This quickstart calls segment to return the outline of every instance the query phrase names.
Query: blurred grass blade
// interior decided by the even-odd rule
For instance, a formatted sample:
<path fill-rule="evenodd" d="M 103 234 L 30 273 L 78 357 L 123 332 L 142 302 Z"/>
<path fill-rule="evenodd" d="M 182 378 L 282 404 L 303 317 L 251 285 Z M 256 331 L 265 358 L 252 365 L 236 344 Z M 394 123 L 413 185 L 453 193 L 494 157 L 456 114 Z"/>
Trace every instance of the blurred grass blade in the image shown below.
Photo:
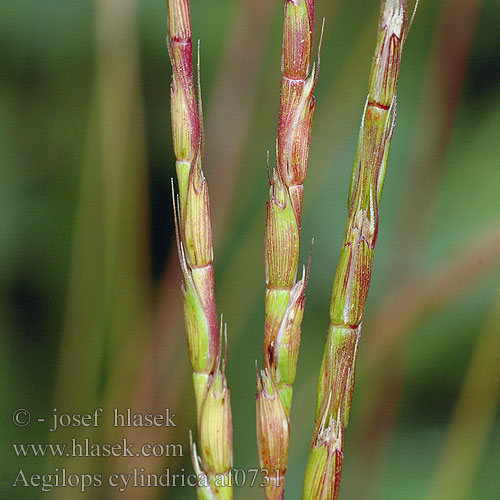
<path fill-rule="evenodd" d="M 493 430 L 500 400 L 500 336 L 497 331 L 500 320 L 500 291 L 493 304 L 491 312 L 484 325 L 468 368 L 460 395 L 454 410 L 434 476 L 428 500 L 439 500 L 443 499 L 464 500 L 470 498 L 481 455 Z"/>
<path fill-rule="evenodd" d="M 84 168 L 77 221 L 66 319 L 61 351 L 57 406 L 69 412 L 87 410 L 100 404 L 104 407 L 122 406 L 137 374 L 144 338 L 149 333 L 150 311 L 149 250 L 147 197 L 146 152 L 135 16 L 135 0 L 99 0 L 96 12 L 97 59 L 95 91 L 89 129 L 89 155 Z M 94 431 L 110 437 L 117 430 L 107 425 Z M 75 490 L 56 490 L 53 495 L 69 499 Z M 75 429 L 69 429 L 68 437 L 75 437 Z M 75 386 L 87 390 L 87 394 L 75 390 Z M 65 439 L 60 431 L 57 439 Z M 70 458 L 71 466 L 78 458 Z"/>

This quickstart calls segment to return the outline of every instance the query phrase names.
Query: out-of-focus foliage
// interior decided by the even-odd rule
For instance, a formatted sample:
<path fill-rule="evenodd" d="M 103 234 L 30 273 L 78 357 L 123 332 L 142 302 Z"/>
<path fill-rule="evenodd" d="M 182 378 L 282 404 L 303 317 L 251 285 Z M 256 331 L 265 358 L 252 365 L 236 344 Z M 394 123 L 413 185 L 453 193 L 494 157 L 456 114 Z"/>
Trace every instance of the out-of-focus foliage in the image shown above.
<path fill-rule="evenodd" d="M 28 474 L 54 472 L 55 468 L 107 474 L 143 466 L 149 472 L 191 470 L 188 430 L 196 425 L 179 290 L 180 277 L 174 249 L 170 186 L 174 165 L 170 130 L 168 93 L 170 74 L 166 45 L 166 8 L 164 3 L 139 0 L 6 1 L 0 19 L 1 64 L 0 81 L 0 319 L 3 386 L 0 400 L 2 419 L 2 498 L 78 498 L 78 488 L 56 488 L 50 493 L 11 485 L 22 467 Z M 498 42 L 499 3 L 495 0 L 422 1 L 405 47 L 399 87 L 398 117 L 388 165 L 372 284 L 360 350 L 358 377 L 346 447 L 342 499 L 497 498 L 500 484 L 498 367 L 488 359 L 500 356 L 500 342 L 490 331 L 498 329 L 498 292 L 500 285 L 500 50 Z M 274 151 L 279 106 L 281 2 L 238 0 L 191 0 L 194 39 L 201 39 L 201 68 L 206 134 L 204 169 L 210 189 L 214 222 L 217 307 L 228 324 L 228 378 L 233 406 L 235 467 L 257 468 L 254 413 L 255 359 L 261 360 L 264 301 L 263 238 L 267 195 L 266 150 Z M 290 499 L 298 498 L 313 427 L 316 379 L 326 334 L 331 285 L 344 230 L 348 185 L 376 33 L 378 2 L 317 1 L 317 41 L 321 17 L 326 16 L 309 171 L 304 193 L 302 262 L 307 263 L 308 241 L 315 239 L 291 421 L 292 431 L 287 491 Z M 11 443 L 61 442 L 87 436 L 96 441 L 114 442 L 126 435 L 132 441 L 183 443 L 185 456 L 165 459 L 15 458 Z M 178 414 L 176 428 L 121 429 L 110 426 L 113 407 L 147 413 L 169 408 Z M 98 429 L 71 428 L 52 433 L 36 417 L 50 418 L 54 407 L 67 412 L 91 412 L 103 406 L 106 416 Z M 90 489 L 87 498 L 194 498 L 194 492 L 180 487 L 115 490 Z M 29 408 L 33 421 L 28 427 L 14 427 L 11 415 L 16 408 Z M 255 498 L 263 492 L 248 485 L 235 493 L 239 499 Z M 472 363 L 475 355 L 486 356 L 483 362 Z M 461 392 L 469 379 L 472 390 Z"/>

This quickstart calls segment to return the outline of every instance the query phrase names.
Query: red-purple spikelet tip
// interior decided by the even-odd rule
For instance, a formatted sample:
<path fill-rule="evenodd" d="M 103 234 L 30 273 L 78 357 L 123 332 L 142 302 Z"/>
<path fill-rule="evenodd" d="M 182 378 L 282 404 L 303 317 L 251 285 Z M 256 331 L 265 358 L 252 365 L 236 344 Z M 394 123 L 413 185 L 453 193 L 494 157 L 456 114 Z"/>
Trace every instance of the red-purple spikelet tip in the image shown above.
<path fill-rule="evenodd" d="M 200 148 L 201 136 L 201 127 L 194 83 L 191 35 L 191 25 L 189 11 L 189 2 L 185 0 L 167 0 L 168 16 L 168 46 L 172 67 L 171 106 L 172 131 L 174 144 L 174 151 L 178 161 L 186 161 L 190 163 L 194 160 Z M 185 196 L 183 192 L 183 186 L 180 186 L 181 194 L 181 210 Z"/>
<path fill-rule="evenodd" d="M 302 80 L 306 78 L 309 71 L 310 60 L 311 62 L 314 4 L 314 0 L 286 0 L 285 5 L 283 31 L 282 62 L 282 71 L 283 75 L 289 78 Z"/>
<path fill-rule="evenodd" d="M 407 7 L 406 0 L 384 0 L 381 5 L 378 34 L 377 45 L 371 72 L 370 76 L 369 93 L 369 102 L 387 108 L 391 105 L 395 94 L 399 73 L 402 51 L 407 23 Z"/>
<path fill-rule="evenodd" d="M 191 31 L 191 26 L 189 4 L 189 0 L 167 0 L 168 24 L 168 34 L 171 40 L 189 42 L 192 36 Z"/>

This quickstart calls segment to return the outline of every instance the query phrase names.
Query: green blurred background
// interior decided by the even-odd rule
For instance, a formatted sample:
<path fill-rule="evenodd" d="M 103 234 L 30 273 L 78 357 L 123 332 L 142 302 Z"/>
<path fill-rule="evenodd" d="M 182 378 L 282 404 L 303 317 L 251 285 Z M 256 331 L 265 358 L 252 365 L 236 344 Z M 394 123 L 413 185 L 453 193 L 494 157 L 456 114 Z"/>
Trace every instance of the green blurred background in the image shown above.
<path fill-rule="evenodd" d="M 170 181 L 174 171 L 169 114 L 170 67 L 166 47 L 166 7 L 164 1 L 122 0 L 7 0 L 2 3 L 0 95 L 0 291 L 1 367 L 2 499 L 81 498 L 80 488 L 11 487 L 21 468 L 29 476 L 60 471 L 110 474 L 144 466 L 146 472 L 191 471 L 188 431 L 196 426 L 179 286 L 181 280 L 174 247 Z M 400 79 L 398 113 L 381 208 L 381 227 L 359 358 L 357 384 L 346 445 L 342 499 L 500 499 L 500 164 L 500 5 L 497 0 L 422 0 L 406 44 Z M 274 149 L 279 101 L 282 1 L 263 0 L 191 0 L 194 39 L 200 38 L 206 145 L 204 167 L 212 200 L 217 304 L 228 325 L 228 378 L 232 395 L 235 468 L 257 467 L 254 415 L 255 359 L 261 360 L 264 303 L 263 236 L 267 195 L 266 151 Z M 302 262 L 306 263 L 311 238 L 315 240 L 292 415 L 292 439 L 286 497 L 298 500 L 313 427 L 315 385 L 325 339 L 332 280 L 344 229 L 348 185 L 376 33 L 378 1 L 317 0 L 316 41 L 322 16 L 326 18 L 308 177 L 305 184 Z M 87 437 L 100 443 L 117 441 L 182 443 L 185 457 L 127 459 L 16 457 L 11 443 L 56 443 Z M 110 418 L 113 407 L 151 414 L 169 408 L 176 413 L 177 428 L 114 429 Z M 125 491 L 90 487 L 84 498 L 176 499 L 196 497 L 186 488 L 129 488 Z M 47 430 L 52 411 L 84 413 L 104 408 L 101 427 Z M 11 417 L 17 408 L 28 408 L 33 419 L 27 427 L 15 427 Z M 238 499 L 263 498 L 262 490 L 246 486 L 235 493 Z"/>

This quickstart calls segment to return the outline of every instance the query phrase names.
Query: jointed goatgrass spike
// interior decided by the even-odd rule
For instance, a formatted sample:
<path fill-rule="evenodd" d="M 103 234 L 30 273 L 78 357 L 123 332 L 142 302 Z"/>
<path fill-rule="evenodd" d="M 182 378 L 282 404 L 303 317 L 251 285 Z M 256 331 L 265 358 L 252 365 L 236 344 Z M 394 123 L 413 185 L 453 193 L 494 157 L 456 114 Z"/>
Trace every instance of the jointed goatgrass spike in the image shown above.
<path fill-rule="evenodd" d="M 208 189 L 201 165 L 204 147 L 203 115 L 200 76 L 200 51 L 198 42 L 197 66 L 198 82 L 195 91 L 189 0 L 167 0 L 168 22 L 167 46 L 172 66 L 171 102 L 172 128 L 179 194 L 175 194 L 172 180 L 174 216 L 178 253 L 184 279 L 182 288 L 189 352 L 193 373 L 197 410 L 198 436 L 200 444 L 201 464 L 194 443 L 191 447 L 193 462 L 198 477 L 207 477 L 207 484 L 196 487 L 199 500 L 232 500 L 233 495 L 230 477 L 232 464 L 232 422 L 230 404 L 230 395 L 225 376 L 226 361 L 222 359 L 221 340 L 225 326 L 219 330 L 215 306 L 212 240 Z"/>
<path fill-rule="evenodd" d="M 335 500 L 338 496 L 343 463 L 345 430 L 348 424 L 354 385 L 356 361 L 364 312 L 371 276 L 374 252 L 378 233 L 379 205 L 396 115 L 396 88 L 399 75 L 402 50 L 407 33 L 406 0 L 382 0 L 375 55 L 370 74 L 367 99 L 364 108 L 348 199 L 348 216 L 343 245 L 334 280 L 327 340 L 319 376 L 316 412 L 316 423 L 303 488 L 303 500 Z"/>
<path fill-rule="evenodd" d="M 314 102 L 313 92 L 317 81 L 318 72 L 314 63 L 311 71 L 311 61 L 313 42 L 314 0 L 284 0 L 283 38 L 281 66 L 282 72 L 278 134 L 276 142 L 276 165 L 271 173 L 269 166 L 269 152 L 267 156 L 267 169 L 270 188 L 270 197 L 267 205 L 265 250 L 266 297 L 265 301 L 264 370 L 257 374 L 257 389 L 256 402 L 259 461 L 261 468 L 276 472 L 277 480 L 270 483 L 265 489 L 266 500 L 279 500 L 283 498 L 290 434 L 289 417 L 300 342 L 300 332 L 305 302 L 304 294 L 310 267 L 310 261 L 300 280 L 296 281 L 299 263 L 303 184 L 307 171 Z"/>

